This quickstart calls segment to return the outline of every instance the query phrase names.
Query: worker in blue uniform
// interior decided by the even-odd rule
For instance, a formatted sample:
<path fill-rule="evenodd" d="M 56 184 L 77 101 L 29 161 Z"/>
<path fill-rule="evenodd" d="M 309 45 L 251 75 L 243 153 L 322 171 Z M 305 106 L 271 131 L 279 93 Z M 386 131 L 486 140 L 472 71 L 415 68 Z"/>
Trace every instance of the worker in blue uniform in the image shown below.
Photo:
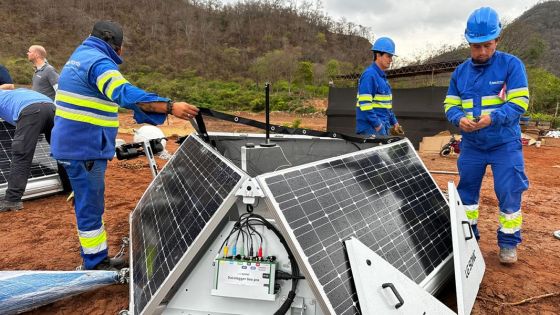
<path fill-rule="evenodd" d="M 390 86 L 384 71 L 389 68 L 395 55 L 395 45 L 392 39 L 385 37 L 381 37 L 375 41 L 372 47 L 374 61 L 362 74 L 359 81 L 356 109 L 356 133 L 367 137 L 388 135 L 391 127 L 398 129 L 399 125 L 397 120 L 392 110 L 392 94 Z"/>
<path fill-rule="evenodd" d="M 107 235 L 102 218 L 104 211 L 104 178 L 108 160 L 112 159 L 115 153 L 115 142 L 119 124 L 118 117 L 118 106 L 133 110 L 135 120 L 139 123 L 160 124 L 164 122 L 168 113 L 182 119 L 192 118 L 199 112 L 197 108 L 185 102 L 173 102 L 169 99 L 144 91 L 128 82 L 119 71 L 118 65 L 122 63 L 123 41 L 123 31 L 119 24 L 109 21 L 98 21 L 94 26 L 90 36 L 75 50 L 61 71 L 56 98 L 56 110 L 51 142 L 53 156 L 66 168 L 74 191 L 75 209 L 83 263 L 80 269 L 112 269 L 122 266 L 122 261 L 108 259 Z"/>
<path fill-rule="evenodd" d="M 494 179 L 494 189 L 499 202 L 499 226 L 497 233 L 500 262 L 506 264 L 516 263 L 517 259 L 517 246 L 522 241 L 521 234 L 522 217 L 521 206 L 522 193 L 528 189 L 528 180 L 525 174 L 519 122 L 520 116 L 527 111 L 529 100 L 528 82 L 524 65 L 521 60 L 512 55 L 496 50 L 501 30 L 501 26 L 497 12 L 490 7 L 483 7 L 474 11 L 468 19 L 465 36 L 470 46 L 471 58 L 459 65 L 452 75 L 444 105 L 446 116 L 449 121 L 460 128 L 462 134 L 461 151 L 458 161 L 460 177 L 458 191 L 466 210 L 466 214 L 478 240 L 479 195 L 482 181 L 487 165 L 491 166 Z"/>
<path fill-rule="evenodd" d="M 11 144 L 12 153 L 10 167 L 10 171 L 7 177 L 7 188 L 5 194 L 4 199 L 0 201 L 0 212 L 11 210 L 19 210 L 23 209 L 22 197 L 23 197 L 31 170 L 34 155 L 40 135 L 44 134 L 46 141 L 50 142 L 51 130 L 53 126 L 55 107 L 52 100 L 42 94 L 28 89 L 21 88 L 13 90 L 6 90 L 0 89 L 0 118 L 12 125 L 16 127 L 13 140 Z"/>

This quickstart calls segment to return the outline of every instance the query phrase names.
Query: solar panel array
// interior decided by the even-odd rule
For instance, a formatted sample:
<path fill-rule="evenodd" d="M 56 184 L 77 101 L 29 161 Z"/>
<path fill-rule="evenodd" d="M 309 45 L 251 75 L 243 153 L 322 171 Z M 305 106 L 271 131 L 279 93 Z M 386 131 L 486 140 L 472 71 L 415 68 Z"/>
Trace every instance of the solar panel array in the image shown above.
<path fill-rule="evenodd" d="M 354 236 L 418 284 L 423 280 L 452 253 L 451 235 L 447 203 L 442 194 L 408 141 L 400 141 L 393 144 L 378 147 L 280 172 L 261 176 L 260 181 L 268 186 L 269 196 L 275 206 L 280 223 L 295 242 L 296 247 L 317 289 L 326 299 L 327 306 L 337 314 L 359 314 L 357 294 L 353 288 L 349 262 L 342 241 Z"/>
<path fill-rule="evenodd" d="M 241 180 L 242 176 L 237 170 L 226 163 L 196 137 L 190 136 L 181 146 L 152 183 L 138 204 L 131 216 L 131 238 L 133 260 L 132 281 L 135 314 L 140 314 L 166 279 L 214 214 L 218 211 L 225 199 Z"/>
<path fill-rule="evenodd" d="M 29 178 L 37 178 L 55 174 L 57 174 L 57 165 L 55 160 L 50 155 L 50 147 L 43 134 L 41 134 L 38 141 L 30 172 Z M 10 167 L 12 155 L 12 144 L 15 132 L 15 127 L 4 121 L 0 121 L 0 184 L 6 184 L 10 171 Z"/>

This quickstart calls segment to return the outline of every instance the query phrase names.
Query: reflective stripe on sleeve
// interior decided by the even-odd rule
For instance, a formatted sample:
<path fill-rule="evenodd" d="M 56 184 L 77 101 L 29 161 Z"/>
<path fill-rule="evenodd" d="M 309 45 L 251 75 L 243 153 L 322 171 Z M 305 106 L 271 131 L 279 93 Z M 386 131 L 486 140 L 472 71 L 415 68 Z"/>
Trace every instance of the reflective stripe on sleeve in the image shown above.
<path fill-rule="evenodd" d="M 509 101 L 514 98 L 521 97 L 529 97 L 529 91 L 527 87 L 523 87 L 523 88 L 512 89 L 508 91 L 507 92 L 507 100 Z"/>
<path fill-rule="evenodd" d="M 444 104 L 459 105 L 461 105 L 461 99 L 457 96 L 451 95 L 447 95 L 444 101 Z"/>

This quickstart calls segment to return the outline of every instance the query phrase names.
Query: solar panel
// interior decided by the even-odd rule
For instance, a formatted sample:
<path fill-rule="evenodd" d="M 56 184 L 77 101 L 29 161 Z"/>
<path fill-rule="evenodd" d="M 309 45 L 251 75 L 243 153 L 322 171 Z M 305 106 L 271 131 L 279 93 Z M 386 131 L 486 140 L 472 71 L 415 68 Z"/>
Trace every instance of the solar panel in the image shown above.
<path fill-rule="evenodd" d="M 31 168 L 29 178 L 37 178 L 57 174 L 57 165 L 55 160 L 50 155 L 50 147 L 43 134 L 41 134 L 37 143 L 36 149 Z M 0 121 L 0 184 L 5 184 L 9 175 L 12 155 L 12 144 L 15 132 L 15 127 L 4 121 Z"/>
<path fill-rule="evenodd" d="M 452 253 L 451 234 L 446 200 L 409 142 L 405 140 L 269 174 L 261 175 L 258 179 L 270 200 L 277 222 L 293 242 L 292 246 L 299 254 L 300 264 L 317 295 L 323 297 L 324 306 L 331 314 L 359 314 L 357 294 L 353 288 L 349 262 L 342 241 L 354 236 L 419 285 L 433 276 L 434 272 Z"/>
<path fill-rule="evenodd" d="M 132 262 L 131 309 L 134 309 L 134 314 L 151 314 L 159 305 L 176 280 L 188 265 L 198 249 L 199 244 L 207 239 L 235 201 L 234 193 L 245 177 L 242 172 L 195 136 L 191 135 L 184 142 L 150 185 L 131 215 L 131 232 Z"/>

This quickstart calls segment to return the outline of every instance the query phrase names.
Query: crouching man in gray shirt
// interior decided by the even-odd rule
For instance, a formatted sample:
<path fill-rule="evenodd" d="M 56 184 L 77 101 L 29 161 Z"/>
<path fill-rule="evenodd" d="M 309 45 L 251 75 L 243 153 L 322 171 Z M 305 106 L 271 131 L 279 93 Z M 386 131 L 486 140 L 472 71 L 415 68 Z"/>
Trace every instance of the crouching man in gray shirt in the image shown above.
<path fill-rule="evenodd" d="M 39 45 L 32 45 L 27 52 L 28 60 L 32 62 L 35 68 L 35 72 L 32 79 L 32 90 L 43 94 L 54 100 L 58 84 L 59 75 L 54 68 L 50 65 L 46 59 L 47 54 L 45 48 Z"/>

